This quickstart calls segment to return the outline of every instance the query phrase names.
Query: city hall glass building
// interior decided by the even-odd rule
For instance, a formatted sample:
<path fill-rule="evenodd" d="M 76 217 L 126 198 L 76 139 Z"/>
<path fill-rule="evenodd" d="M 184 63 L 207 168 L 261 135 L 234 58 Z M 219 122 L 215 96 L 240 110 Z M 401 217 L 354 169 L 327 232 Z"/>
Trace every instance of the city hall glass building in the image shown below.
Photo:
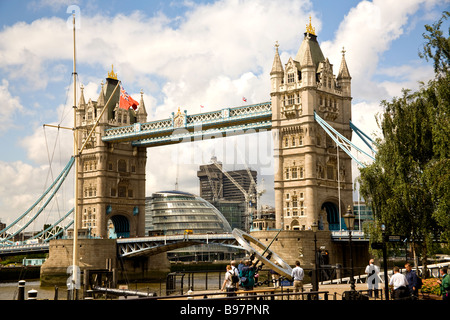
<path fill-rule="evenodd" d="M 146 211 L 146 224 L 147 234 L 158 233 L 168 235 L 184 234 L 185 230 L 192 230 L 193 234 L 218 233 L 231 232 L 232 230 L 230 225 L 220 211 L 207 201 L 195 195 L 186 192 L 178 191 L 164 191 L 153 193 L 151 198 L 147 198 Z"/>
<path fill-rule="evenodd" d="M 146 231 L 147 235 L 176 235 L 183 234 L 188 230 L 194 234 L 221 233 L 231 232 L 232 229 L 229 223 L 219 210 L 207 201 L 195 195 L 186 192 L 178 191 L 162 191 L 153 194 L 146 199 Z M 168 252 L 168 259 L 174 261 L 176 260 L 205 261 L 232 259 L 237 256 L 238 252 L 234 249 L 214 244 L 193 246 Z"/>

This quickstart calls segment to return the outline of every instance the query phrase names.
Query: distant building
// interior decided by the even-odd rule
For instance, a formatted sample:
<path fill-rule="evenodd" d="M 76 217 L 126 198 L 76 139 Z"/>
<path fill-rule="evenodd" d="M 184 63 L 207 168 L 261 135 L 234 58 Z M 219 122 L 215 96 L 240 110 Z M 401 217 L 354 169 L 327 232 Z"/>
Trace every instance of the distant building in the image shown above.
<path fill-rule="evenodd" d="M 161 233 L 165 235 L 173 235 L 184 234 L 185 230 L 192 230 L 192 233 L 206 234 L 207 233 L 218 233 L 231 232 L 232 230 L 227 220 L 218 209 L 203 199 L 190 193 L 179 191 L 163 191 L 161 192 L 153 193 L 151 197 L 146 197 L 146 234 L 157 233 Z"/>
<path fill-rule="evenodd" d="M 252 231 L 256 231 L 267 230 L 275 229 L 276 224 L 275 219 L 275 208 L 267 205 L 262 205 L 261 208 L 260 212 L 254 217 L 253 222 L 253 226 Z"/>
<path fill-rule="evenodd" d="M 238 228 L 247 231 L 250 227 L 252 217 L 246 217 L 246 208 L 245 195 L 214 163 L 205 165 L 201 165 L 197 174 L 200 184 L 200 197 L 214 205 L 226 217 L 232 228 Z M 257 182 L 257 171 L 253 170 L 234 170 L 225 172 L 249 194 L 253 194 L 250 205 L 252 212 L 256 212 L 257 202 L 255 188 L 252 184 Z M 218 161 L 218 165 L 222 168 L 222 164 Z M 215 156 L 212 160 L 216 161 Z"/>
<path fill-rule="evenodd" d="M 363 227 L 364 222 L 366 222 L 374 220 L 372 209 L 370 206 L 369 206 L 364 202 L 359 201 L 355 201 L 353 204 L 353 212 L 355 215 L 355 222 L 354 226 L 355 230 L 362 230 L 362 225 Z"/>
<path fill-rule="evenodd" d="M 0 231 L 4 230 L 6 228 L 6 224 L 1 222 L 0 220 Z M 2 235 L 0 232 L 0 237 Z"/>
<path fill-rule="evenodd" d="M 145 223 L 146 235 L 151 236 L 165 235 L 169 236 L 187 233 L 198 234 L 211 234 L 228 233 L 233 230 L 227 220 L 221 212 L 209 202 L 188 192 L 175 191 L 165 191 L 153 193 L 151 197 L 146 197 L 146 212 Z M 207 244 L 201 245 L 191 246 L 187 248 L 178 249 L 168 252 L 168 258 L 172 261 L 208 261 L 229 259 L 235 257 L 238 253 L 237 249 L 221 246 L 217 244 Z M 225 208 L 225 212 L 230 211 Z"/>
<path fill-rule="evenodd" d="M 223 200 L 219 200 L 217 201 L 212 201 L 211 204 L 215 206 L 222 214 L 226 218 L 232 229 L 237 228 L 243 230 L 245 227 L 245 219 L 243 219 L 243 213 L 245 213 L 245 202 L 241 201 Z"/>

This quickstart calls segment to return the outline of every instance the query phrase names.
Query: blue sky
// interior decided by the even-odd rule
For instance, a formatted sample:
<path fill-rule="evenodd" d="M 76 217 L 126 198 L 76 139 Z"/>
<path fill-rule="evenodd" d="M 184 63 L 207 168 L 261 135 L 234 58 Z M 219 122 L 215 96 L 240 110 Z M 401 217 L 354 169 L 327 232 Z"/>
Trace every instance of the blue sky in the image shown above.
<path fill-rule="evenodd" d="M 3 168 L 0 174 L 0 221 L 7 221 L 25 211 L 48 184 L 50 168 L 53 174 L 66 163 L 71 153 L 71 134 L 42 128 L 44 124 L 72 125 L 72 33 L 66 22 L 72 17 L 67 11 L 69 5 L 76 5 L 80 26 L 77 32 L 77 82 L 84 85 L 86 99 L 97 100 L 101 82 L 110 70 L 112 64 L 127 91 L 138 101 L 142 88 L 149 120 L 167 118 L 180 106 L 191 114 L 200 112 L 200 104 L 208 111 L 242 104 L 242 96 L 248 97 L 248 104 L 269 101 L 269 74 L 274 54 L 274 45 L 277 40 L 283 64 L 297 53 L 310 15 L 323 52 L 334 66 L 334 74 L 338 71 L 343 46 L 346 50 L 346 57 L 352 79 L 353 122 L 370 135 L 377 131 L 374 116 L 380 110 L 380 101 L 400 95 L 402 88 L 418 88 L 418 81 L 425 81 L 433 75 L 432 65 L 417 56 L 423 42 L 424 24 L 433 24 L 449 6 L 450 1 L 440 0 L 369 1 L 297 0 L 268 1 L 264 0 L 180 1 L 89 1 L 42 0 L 17 1 L 0 0 L 0 93 L 2 126 L 0 130 L 0 164 Z M 174 188 L 178 152 L 184 155 L 180 170 L 186 174 L 179 177 L 180 189 L 198 194 L 196 170 L 217 152 L 212 144 L 207 142 L 177 147 L 148 149 L 147 195 L 160 190 Z M 273 204 L 271 154 L 263 154 L 260 163 L 249 163 L 259 170 L 269 190 L 263 198 L 265 203 Z M 235 169 L 236 163 L 226 163 L 227 168 Z M 192 160 L 192 152 L 204 156 Z M 227 144 L 234 145 L 235 141 L 229 138 Z"/>

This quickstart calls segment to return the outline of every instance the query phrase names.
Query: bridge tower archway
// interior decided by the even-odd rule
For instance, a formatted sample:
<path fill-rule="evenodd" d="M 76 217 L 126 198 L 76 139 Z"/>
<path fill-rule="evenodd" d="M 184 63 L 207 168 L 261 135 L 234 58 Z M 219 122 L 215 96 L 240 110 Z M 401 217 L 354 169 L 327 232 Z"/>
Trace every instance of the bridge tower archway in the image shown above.
<path fill-rule="evenodd" d="M 108 221 L 108 237 L 111 238 L 129 238 L 130 236 L 130 222 L 128 218 L 124 215 L 119 214 L 111 217 Z"/>
<path fill-rule="evenodd" d="M 340 229 L 340 225 L 339 210 L 337 203 L 331 201 L 327 201 L 322 204 L 321 209 L 325 211 L 326 213 L 326 221 L 328 226 L 328 230 L 333 231 L 337 231 Z"/>

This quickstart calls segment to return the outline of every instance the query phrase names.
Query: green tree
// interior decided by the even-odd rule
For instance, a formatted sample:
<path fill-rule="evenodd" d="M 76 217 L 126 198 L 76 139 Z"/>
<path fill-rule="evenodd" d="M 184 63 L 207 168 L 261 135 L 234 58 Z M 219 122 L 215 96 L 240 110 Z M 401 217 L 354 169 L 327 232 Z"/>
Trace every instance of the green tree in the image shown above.
<path fill-rule="evenodd" d="M 401 97 L 397 97 L 390 101 L 381 101 L 385 113 L 378 116 L 377 120 L 382 132 L 382 138 L 378 139 L 378 151 L 373 164 L 361 170 L 361 193 L 366 200 L 371 203 L 377 227 L 384 223 L 388 234 L 403 234 L 412 242 L 415 252 L 421 254 L 424 264 L 436 240 L 448 243 L 450 236 L 450 109 L 450 75 L 449 71 L 450 53 L 450 37 L 445 37 L 440 29 L 444 21 L 450 16 L 449 12 L 444 12 L 442 18 L 432 26 L 425 25 L 426 32 L 422 35 L 427 41 L 420 56 L 434 61 L 435 78 L 426 83 L 422 83 L 418 91 L 404 90 Z M 372 232 L 378 232 L 379 228 L 371 228 Z M 380 237 L 374 234 L 373 238 Z"/>

